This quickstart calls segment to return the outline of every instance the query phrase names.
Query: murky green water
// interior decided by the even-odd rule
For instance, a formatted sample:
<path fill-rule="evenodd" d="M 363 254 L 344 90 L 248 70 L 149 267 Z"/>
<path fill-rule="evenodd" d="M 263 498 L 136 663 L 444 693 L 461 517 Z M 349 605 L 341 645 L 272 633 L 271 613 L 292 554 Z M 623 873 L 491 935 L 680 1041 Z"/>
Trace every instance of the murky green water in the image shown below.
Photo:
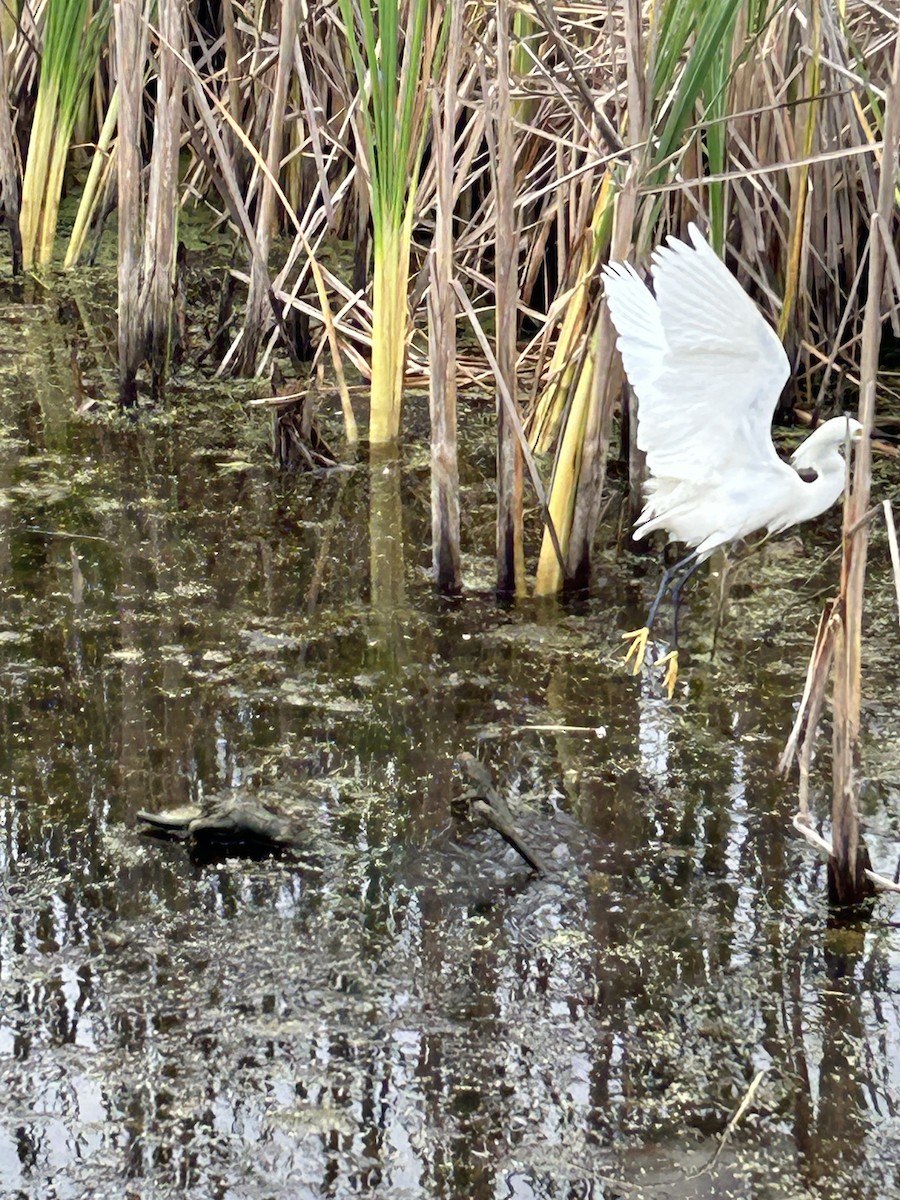
<path fill-rule="evenodd" d="M 595 599 L 579 608 L 497 608 L 487 590 L 448 605 L 429 591 L 427 464 L 412 451 L 403 472 L 388 464 L 285 481 L 253 449 L 261 420 L 213 391 L 179 394 L 175 419 L 132 424 L 74 417 L 71 342 L 82 325 L 59 326 L 54 303 L 0 296 L 0 871 L 0 1196 L 36 1200 L 105 1197 L 252 1200 L 364 1195 L 390 1198 L 839 1197 L 900 1197 L 900 936 L 893 899 L 880 899 L 869 925 L 828 929 L 823 870 L 789 830 L 795 789 L 774 776 L 799 691 L 818 604 L 836 569 L 818 565 L 835 540 L 833 524 L 769 552 L 766 585 L 748 593 L 761 568 L 750 566 L 735 585 L 714 662 L 708 661 L 717 583 L 700 584 L 683 627 L 695 654 L 674 704 L 618 670 L 618 631 L 632 626 L 652 587 L 651 563 L 600 565 Z M 183 847 L 143 839 L 134 828 L 137 809 L 169 807 L 242 782 L 281 802 L 302 801 L 309 837 L 293 856 L 192 864 Z M 886 667 L 867 688 L 869 842 L 878 867 L 891 873 L 900 836 L 897 682 Z M 532 878 L 511 849 L 459 809 L 451 762 L 464 749 L 489 761 L 530 837 L 556 865 L 550 878 Z M 480 432 L 487 418 L 468 418 L 465 523 L 468 579 L 489 582 L 492 509 Z M 890 592 L 877 591 L 871 630 L 895 659 Z M 760 1070 L 766 1072 L 736 1130 L 713 1162 L 727 1123 Z"/>

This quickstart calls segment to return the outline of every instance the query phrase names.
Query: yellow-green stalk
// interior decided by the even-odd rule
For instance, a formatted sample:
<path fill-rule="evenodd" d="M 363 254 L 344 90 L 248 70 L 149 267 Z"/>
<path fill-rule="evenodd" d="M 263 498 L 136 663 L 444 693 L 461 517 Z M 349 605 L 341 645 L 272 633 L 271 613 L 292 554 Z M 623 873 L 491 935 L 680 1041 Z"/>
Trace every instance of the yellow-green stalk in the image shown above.
<path fill-rule="evenodd" d="M 578 355 L 588 317 L 588 290 L 596 276 L 599 260 L 607 253 L 612 231 L 615 192 L 612 173 L 608 169 L 604 175 L 592 219 L 590 233 L 584 244 L 575 285 L 566 304 L 559 335 L 550 362 L 547 384 L 540 395 L 529 425 L 529 442 L 535 453 L 544 454 L 551 449 L 565 412 L 578 363 Z"/>
<path fill-rule="evenodd" d="M 572 525 L 589 406 L 595 390 L 596 330 L 591 336 L 591 344 L 579 374 L 557 456 L 548 504 L 549 513 L 563 554 L 567 553 Z M 552 595 L 561 590 L 565 580 L 549 531 L 545 526 L 535 582 L 535 595 L 541 596 Z"/>
<path fill-rule="evenodd" d="M 413 212 L 428 113 L 427 89 L 440 40 L 440 25 L 434 0 L 360 0 L 361 46 L 357 39 L 352 0 L 338 0 L 361 99 L 358 130 L 367 167 L 373 228 L 373 312 L 371 380 L 370 443 L 378 445 L 392 442 L 399 436 L 402 393 L 409 326 L 407 295 Z"/>
<path fill-rule="evenodd" d="M 373 243 L 373 301 L 372 368 L 369 435 L 371 444 L 385 444 L 398 438 L 409 319 L 407 301 L 411 220 L 405 220 L 399 231 L 389 226 L 376 231 Z"/>
<path fill-rule="evenodd" d="M 109 21 L 110 9 L 109 0 L 99 0 L 95 7 L 91 0 L 48 0 L 40 79 L 23 186 L 20 226 L 22 234 L 24 265 L 28 267 L 47 264 L 52 255 L 69 144 L 84 90 L 89 87 Z"/>
<path fill-rule="evenodd" d="M 64 267 L 71 268 L 77 264 L 81 256 L 99 196 L 114 161 L 110 149 L 117 128 L 119 108 L 119 90 L 117 85 L 112 94 L 102 128 L 97 141 L 87 179 L 82 194 L 65 256 Z"/>

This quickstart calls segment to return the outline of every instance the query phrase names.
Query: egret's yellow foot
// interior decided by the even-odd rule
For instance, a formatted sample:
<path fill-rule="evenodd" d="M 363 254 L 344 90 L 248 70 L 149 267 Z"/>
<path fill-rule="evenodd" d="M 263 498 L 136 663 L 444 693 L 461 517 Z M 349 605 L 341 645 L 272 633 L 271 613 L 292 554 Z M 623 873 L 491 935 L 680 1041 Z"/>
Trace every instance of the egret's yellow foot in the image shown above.
<path fill-rule="evenodd" d="M 623 639 L 630 639 L 631 643 L 623 660 L 624 664 L 628 666 L 633 656 L 634 660 L 632 666 L 633 674 L 638 676 L 642 667 L 650 634 L 650 628 L 646 626 L 632 631 L 626 632 L 621 635 Z"/>
<path fill-rule="evenodd" d="M 655 666 L 659 667 L 666 666 L 663 683 L 667 691 L 668 697 L 670 700 L 673 696 L 678 676 L 678 650 L 672 650 L 662 657 Z"/>

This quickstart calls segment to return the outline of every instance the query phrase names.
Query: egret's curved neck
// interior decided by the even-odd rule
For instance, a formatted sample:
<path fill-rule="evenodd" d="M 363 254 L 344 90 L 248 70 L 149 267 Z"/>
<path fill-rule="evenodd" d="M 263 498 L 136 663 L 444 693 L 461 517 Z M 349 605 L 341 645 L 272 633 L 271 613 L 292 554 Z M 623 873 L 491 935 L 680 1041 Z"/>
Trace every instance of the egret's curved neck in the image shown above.
<path fill-rule="evenodd" d="M 816 473 L 816 478 L 808 482 L 801 480 L 802 492 L 799 497 L 803 513 L 795 515 L 797 520 L 811 519 L 825 511 L 835 503 L 843 491 L 846 483 L 847 467 L 844 458 L 837 447 L 832 447 L 826 450 L 820 450 L 813 464 L 809 464 Z"/>

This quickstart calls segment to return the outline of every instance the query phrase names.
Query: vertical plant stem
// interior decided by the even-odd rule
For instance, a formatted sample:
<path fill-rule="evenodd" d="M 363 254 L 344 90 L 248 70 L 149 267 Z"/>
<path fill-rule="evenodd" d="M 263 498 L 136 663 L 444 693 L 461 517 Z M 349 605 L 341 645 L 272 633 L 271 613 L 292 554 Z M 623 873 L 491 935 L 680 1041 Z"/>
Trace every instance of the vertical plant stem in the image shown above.
<path fill-rule="evenodd" d="M 179 147 L 183 86 L 181 62 L 184 0 L 158 0 L 157 8 L 160 34 L 158 53 L 159 61 L 153 143 L 150 167 L 139 306 L 143 325 L 142 340 L 152 368 L 154 394 L 161 393 L 167 371 L 171 337 L 177 233 Z"/>
<path fill-rule="evenodd" d="M 809 164 L 805 162 L 790 171 L 791 202 L 790 207 L 790 227 L 788 241 L 788 255 L 783 302 L 778 325 L 778 337 L 784 342 L 792 325 L 796 323 L 796 308 L 803 258 L 806 218 L 809 195 Z M 820 86 L 820 62 L 822 50 L 821 22 L 819 0 L 812 0 L 810 7 L 809 36 L 810 40 L 809 55 L 803 75 L 806 104 L 800 105 L 798 119 L 801 124 L 801 154 L 808 159 L 813 153 L 815 132 L 819 103 L 817 98 Z"/>
<path fill-rule="evenodd" d="M 20 223 L 24 265 L 27 270 L 34 266 L 51 153 L 54 125 L 59 91 L 57 83 L 42 73 L 35 110 L 23 181 Z"/>
<path fill-rule="evenodd" d="M 436 174 L 436 222 L 434 247 L 430 257 L 429 328 L 431 451 L 432 562 L 435 585 L 443 594 L 457 594 L 462 588 L 460 544 L 459 476 L 457 454 L 456 309 L 453 285 L 453 145 L 457 116 L 457 83 L 463 27 L 462 22 L 463 4 L 455 3 L 452 10 L 443 103 L 434 107 L 433 121 Z"/>
<path fill-rule="evenodd" d="M 52 257 L 56 233 L 59 206 L 72 132 L 87 95 L 108 25 L 110 0 L 47 0 L 44 25 L 39 87 L 23 185 L 21 229 L 25 267 L 46 265 Z"/>
<path fill-rule="evenodd" d="M 373 329 L 370 428 L 370 442 L 374 445 L 387 445 L 399 437 L 402 393 L 408 329 L 408 306 L 409 236 L 411 215 L 398 230 L 390 221 L 374 233 L 373 258 Z"/>
<path fill-rule="evenodd" d="M 266 161 L 267 171 L 263 173 L 256 229 L 256 251 L 253 255 L 250 268 L 250 286 L 238 366 L 246 373 L 251 374 L 255 371 L 260 344 L 267 329 L 274 320 L 270 296 L 271 288 L 268 263 L 275 209 L 275 192 L 273 181 L 279 178 L 286 106 L 295 38 L 297 34 L 297 0 L 281 0 L 279 50 L 270 115 Z"/>
<path fill-rule="evenodd" d="M 570 304 L 557 348 L 571 362 L 568 370 L 562 373 L 560 394 L 554 405 L 560 410 L 555 423 L 559 423 L 564 415 L 562 401 L 566 402 L 565 421 L 557 452 L 550 490 L 549 511 L 563 555 L 567 553 L 574 515 L 584 439 L 595 390 L 596 356 L 600 347 L 598 332 L 600 327 L 598 306 L 587 302 L 588 287 L 595 274 L 601 252 L 606 253 L 612 230 L 612 218 L 615 202 L 610 176 L 607 172 L 602 182 L 590 229 L 590 240 L 585 246 L 578 287 L 579 299 Z M 539 595 L 549 595 L 560 591 L 565 585 L 563 567 L 549 527 L 545 524 L 534 590 Z M 587 343 L 579 360 L 571 353 L 575 335 L 581 340 L 585 328 Z M 570 316 L 577 320 L 577 325 L 567 327 Z"/>
<path fill-rule="evenodd" d="M 564 554 L 567 548 L 572 525 L 583 442 L 589 408 L 593 397 L 598 321 L 590 335 L 591 343 L 581 364 L 557 454 L 550 492 L 549 513 Z M 545 527 L 535 582 L 535 594 L 547 596 L 558 593 L 564 586 L 563 566 L 560 562 L 548 531 Z"/>
<path fill-rule="evenodd" d="M 441 5 L 429 0 L 377 0 L 361 0 L 357 7 L 349 0 L 338 0 L 361 103 L 353 114 L 356 140 L 365 162 L 373 229 L 372 360 L 371 367 L 370 444 L 387 445 L 398 437 L 408 335 L 407 294 L 413 216 L 429 108 L 428 89 L 441 43 Z M 357 38 L 357 8 L 361 22 L 361 36 Z"/>
<path fill-rule="evenodd" d="M 599 320 L 594 353 L 593 392 L 586 422 L 579 468 L 577 492 L 566 561 L 566 576 L 568 585 L 576 588 L 588 586 L 590 574 L 591 550 L 599 519 L 605 475 L 611 424 L 618 396 L 618 373 L 614 368 L 616 339 L 604 302 Z M 618 197 L 611 253 L 612 258 L 626 257 L 631 240 L 635 216 L 637 179 L 631 170 Z"/>
<path fill-rule="evenodd" d="M 114 7 L 116 42 L 116 63 L 120 104 L 117 145 L 118 149 L 118 331 L 120 404 L 131 407 L 137 399 L 136 378 L 142 355 L 139 303 L 139 274 L 141 188 L 140 175 L 140 146 L 143 67 L 140 0 L 116 0 Z"/>
<path fill-rule="evenodd" d="M 861 634 L 869 523 L 861 519 L 869 506 L 871 483 L 871 433 L 874 425 L 876 384 L 881 336 L 881 305 L 886 251 L 881 230 L 891 228 L 897 172 L 897 146 L 900 135 L 900 39 L 898 35 L 885 107 L 882 157 L 877 208 L 870 221 L 868 291 L 864 317 L 860 377 L 859 419 L 863 425 L 863 436 L 856 444 L 849 495 L 844 511 L 844 530 L 840 601 L 844 617 L 837 630 L 835 653 L 832 821 L 833 854 L 829 862 L 829 883 L 832 902 L 844 905 L 859 903 L 868 892 L 864 872 L 869 860 L 860 844 L 858 802 L 859 733 L 861 700 Z"/>
<path fill-rule="evenodd" d="M 109 152 L 117 129 L 119 113 L 119 90 L 116 86 L 112 92 L 106 114 L 94 151 L 88 176 L 83 189 L 64 261 L 64 268 L 72 268 L 79 262 L 102 187 L 105 183 L 111 165 L 115 160 Z"/>
<path fill-rule="evenodd" d="M 239 43 L 235 25 L 233 0 L 222 0 L 222 12 L 228 104 L 230 114 L 235 121 L 239 122 L 241 113 L 240 84 L 239 79 L 240 66 Z M 225 138 L 239 185 L 243 188 L 244 180 L 243 164 L 244 160 L 244 152 L 242 144 L 229 125 L 226 131 Z"/>
<path fill-rule="evenodd" d="M 20 274 L 23 266 L 20 226 L 20 194 L 18 164 L 14 134 L 10 110 L 6 61 L 7 55 L 4 32 L 0 28 L 0 211 L 10 233 L 12 269 L 14 275 Z"/>
<path fill-rule="evenodd" d="M 643 171 L 647 169 L 649 152 L 647 139 L 649 128 L 647 65 L 649 60 L 643 40 L 642 12 L 640 0 L 625 0 L 625 35 L 629 141 L 633 144 L 642 143 L 644 148 L 636 152 Z M 643 487 L 646 477 L 646 457 L 638 444 L 638 414 L 636 398 L 627 383 L 622 390 L 622 423 L 624 448 L 627 454 L 628 486 L 626 509 L 629 530 L 633 528 L 643 506 Z"/>
<path fill-rule="evenodd" d="M 508 0 L 498 0 L 496 8 L 496 96 L 494 110 L 494 137 L 496 153 L 496 308 L 496 356 L 499 370 L 513 405 L 517 407 L 516 382 L 517 351 L 518 249 L 515 206 L 515 160 L 509 80 L 509 30 L 510 12 Z M 524 592 L 523 509 L 523 465 L 521 451 L 514 426 L 498 392 L 497 401 L 497 591 L 502 597 Z"/>

